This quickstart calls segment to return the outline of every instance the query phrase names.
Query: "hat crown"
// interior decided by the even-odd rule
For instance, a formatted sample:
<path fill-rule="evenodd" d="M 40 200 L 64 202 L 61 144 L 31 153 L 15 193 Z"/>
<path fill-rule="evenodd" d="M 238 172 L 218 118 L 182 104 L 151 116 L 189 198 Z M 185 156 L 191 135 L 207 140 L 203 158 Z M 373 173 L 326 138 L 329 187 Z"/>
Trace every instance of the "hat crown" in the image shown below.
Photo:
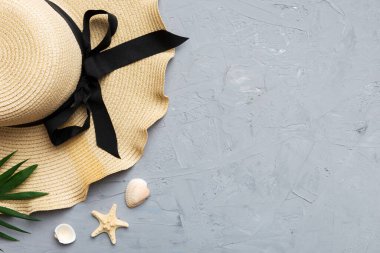
<path fill-rule="evenodd" d="M 56 13 L 44 0 L 8 0 L 0 2 L 0 111 L 0 126 L 11 126 L 29 123 L 45 118 L 65 102 L 75 89 L 81 73 L 82 55 L 78 44 L 70 28 L 61 16 Z"/>

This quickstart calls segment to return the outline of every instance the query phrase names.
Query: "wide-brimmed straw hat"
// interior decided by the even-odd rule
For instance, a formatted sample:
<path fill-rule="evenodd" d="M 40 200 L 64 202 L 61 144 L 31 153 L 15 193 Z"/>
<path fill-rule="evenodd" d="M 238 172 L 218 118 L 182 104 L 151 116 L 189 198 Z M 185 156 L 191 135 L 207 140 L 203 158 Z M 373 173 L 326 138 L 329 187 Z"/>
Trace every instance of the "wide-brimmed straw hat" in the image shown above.
<path fill-rule="evenodd" d="M 29 158 L 28 163 L 39 164 L 37 171 L 16 191 L 38 191 L 50 193 L 46 197 L 25 201 L 5 201 L 0 204 L 25 213 L 70 207 L 85 199 L 90 184 L 118 171 L 125 170 L 134 165 L 142 155 L 147 139 L 147 129 L 167 112 L 168 99 L 164 94 L 164 82 L 166 67 L 169 61 L 174 55 L 174 48 L 184 42 L 186 39 L 167 32 L 159 15 L 157 0 L 5 0 L 0 2 L 0 157 L 18 150 L 11 163 L 16 163 Z"/>

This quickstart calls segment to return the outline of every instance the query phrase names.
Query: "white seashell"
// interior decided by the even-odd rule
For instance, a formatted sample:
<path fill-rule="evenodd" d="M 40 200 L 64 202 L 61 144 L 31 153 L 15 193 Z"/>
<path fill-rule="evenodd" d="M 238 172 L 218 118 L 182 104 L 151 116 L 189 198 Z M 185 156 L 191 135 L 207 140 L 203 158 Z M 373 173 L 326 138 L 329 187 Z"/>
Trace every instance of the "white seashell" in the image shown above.
<path fill-rule="evenodd" d="M 134 179 L 133 179 L 128 183 L 125 196 L 127 205 L 128 207 L 133 208 L 138 206 L 142 204 L 150 195 L 150 191 L 145 180 L 138 178 Z"/>
<path fill-rule="evenodd" d="M 55 229 L 55 238 L 62 244 L 68 244 L 73 243 L 76 239 L 76 234 L 73 228 L 68 224 L 59 224 Z"/>

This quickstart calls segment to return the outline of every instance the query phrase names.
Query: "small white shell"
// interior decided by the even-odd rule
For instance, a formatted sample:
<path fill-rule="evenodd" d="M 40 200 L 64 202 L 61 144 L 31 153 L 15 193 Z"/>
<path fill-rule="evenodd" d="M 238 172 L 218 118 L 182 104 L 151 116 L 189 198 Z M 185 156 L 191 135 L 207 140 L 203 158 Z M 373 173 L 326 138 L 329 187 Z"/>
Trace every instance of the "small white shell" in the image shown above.
<path fill-rule="evenodd" d="M 150 195 L 150 191 L 145 180 L 138 178 L 134 179 L 133 179 L 128 183 L 125 196 L 127 205 L 128 207 L 133 208 L 138 206 L 142 204 Z"/>
<path fill-rule="evenodd" d="M 74 229 L 68 224 L 59 224 L 55 229 L 55 238 L 62 244 L 68 244 L 73 243 L 76 239 L 76 234 Z"/>

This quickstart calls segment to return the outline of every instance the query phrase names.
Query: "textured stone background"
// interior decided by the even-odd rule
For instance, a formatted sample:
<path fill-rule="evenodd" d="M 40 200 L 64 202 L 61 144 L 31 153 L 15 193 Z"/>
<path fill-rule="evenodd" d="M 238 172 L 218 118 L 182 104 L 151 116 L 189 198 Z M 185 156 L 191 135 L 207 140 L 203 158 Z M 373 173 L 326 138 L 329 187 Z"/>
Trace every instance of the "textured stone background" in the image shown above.
<path fill-rule="evenodd" d="M 150 130 L 150 137 L 144 157 L 133 169 L 110 177 L 92 186 L 87 201 L 67 210 L 37 214 L 43 221 L 37 224 L 20 221 L 15 222 L 31 231 L 31 235 L 17 235 L 22 241 L 18 243 L 0 243 L 5 252 L 27 253 L 84 252 L 174 253 L 192 252 L 277 253 L 283 252 L 310 253 L 377 253 L 380 249 L 380 0 L 161 0 L 160 7 L 168 28 L 176 33 L 189 36 L 191 40 L 179 50 L 168 71 L 166 90 L 171 99 L 168 115 Z M 98 223 L 90 214 L 91 209 L 107 212 L 113 203 L 119 203 L 118 216 L 130 222 L 130 229 L 117 231 L 118 245 L 112 247 L 104 234 L 92 240 L 89 236 Z M 123 192 L 127 181 L 134 177 L 143 177 L 150 183 L 152 197 L 141 207 L 131 210 L 124 205 Z M 78 239 L 73 245 L 62 247 L 53 238 L 54 226 L 63 222 L 70 223 L 76 228 Z"/>

